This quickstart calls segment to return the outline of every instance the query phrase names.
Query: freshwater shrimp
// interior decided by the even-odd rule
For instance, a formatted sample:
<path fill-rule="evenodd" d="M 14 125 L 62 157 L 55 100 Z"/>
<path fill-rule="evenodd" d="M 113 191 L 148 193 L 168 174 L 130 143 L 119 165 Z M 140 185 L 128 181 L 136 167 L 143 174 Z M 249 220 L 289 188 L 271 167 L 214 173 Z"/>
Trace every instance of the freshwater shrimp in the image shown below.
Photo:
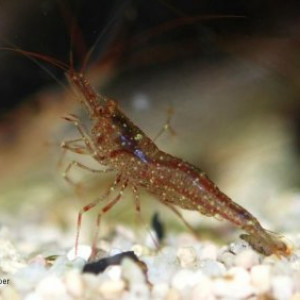
<path fill-rule="evenodd" d="M 271 255 L 286 256 L 290 254 L 290 248 L 281 240 L 280 236 L 266 230 L 252 214 L 231 199 L 219 189 L 213 181 L 199 168 L 159 149 L 153 140 L 149 137 L 125 115 L 119 107 L 117 101 L 97 93 L 88 81 L 82 71 L 76 72 L 73 67 L 47 56 L 22 50 L 9 49 L 30 57 L 34 57 L 51 63 L 64 70 L 72 88 L 87 111 L 91 122 L 91 131 L 87 130 L 75 115 L 64 118 L 76 126 L 81 136 L 79 139 L 63 142 L 61 147 L 76 153 L 90 155 L 105 169 L 95 170 L 74 161 L 69 164 L 64 175 L 67 180 L 72 181 L 67 177 L 70 169 L 75 166 L 95 172 L 116 172 L 116 177 L 109 189 L 100 197 L 86 205 L 78 212 L 75 246 L 75 256 L 77 253 L 82 217 L 84 213 L 92 209 L 102 201 L 107 199 L 113 191 L 118 191 L 116 196 L 100 209 L 97 219 L 97 231 L 93 246 L 94 251 L 96 246 L 96 240 L 102 215 L 106 213 L 122 199 L 123 192 L 130 186 L 134 196 L 136 212 L 140 212 L 140 202 L 138 189 L 142 188 L 154 196 L 157 200 L 171 209 L 179 216 L 186 225 L 190 227 L 176 207 L 188 210 L 196 211 L 206 216 L 225 219 L 234 225 L 245 231 L 240 237 L 246 241 L 258 252 L 265 255 Z M 83 141 L 83 146 L 77 143 Z"/>
<path fill-rule="evenodd" d="M 213 183 L 203 171 L 196 167 L 159 149 L 153 141 L 122 112 L 115 100 L 102 96 L 95 91 L 81 72 L 77 73 L 72 69 L 66 74 L 72 86 L 80 96 L 81 101 L 88 110 L 92 124 L 91 134 L 84 132 L 77 119 L 72 120 L 79 130 L 85 143 L 86 148 L 96 161 L 112 170 L 118 173 L 113 188 L 120 186 L 120 192 L 114 199 L 101 209 L 98 219 L 119 201 L 124 190 L 130 185 L 135 196 L 137 210 L 140 209 L 138 194 L 138 188 L 143 188 L 158 199 L 161 203 L 172 209 L 178 216 L 182 217 L 176 207 L 184 209 L 197 211 L 204 215 L 224 218 L 248 233 L 240 236 L 246 241 L 257 251 L 265 255 L 275 254 L 280 255 L 289 255 L 288 246 L 276 236 L 265 230 L 254 216 L 219 190 L 215 183 Z M 98 200 L 83 207 L 78 216 L 78 226 L 80 226 L 82 214 L 98 204 Z M 76 242 L 78 244 L 78 235 Z"/>

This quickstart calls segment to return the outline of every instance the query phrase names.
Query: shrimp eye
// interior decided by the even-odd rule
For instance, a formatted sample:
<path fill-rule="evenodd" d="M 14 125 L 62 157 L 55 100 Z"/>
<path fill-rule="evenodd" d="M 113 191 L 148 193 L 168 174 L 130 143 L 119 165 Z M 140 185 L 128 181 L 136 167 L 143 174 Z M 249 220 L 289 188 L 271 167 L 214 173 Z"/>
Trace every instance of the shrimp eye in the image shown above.
<path fill-rule="evenodd" d="M 96 109 L 98 114 L 101 115 L 105 112 L 104 111 L 103 107 L 99 105 Z"/>

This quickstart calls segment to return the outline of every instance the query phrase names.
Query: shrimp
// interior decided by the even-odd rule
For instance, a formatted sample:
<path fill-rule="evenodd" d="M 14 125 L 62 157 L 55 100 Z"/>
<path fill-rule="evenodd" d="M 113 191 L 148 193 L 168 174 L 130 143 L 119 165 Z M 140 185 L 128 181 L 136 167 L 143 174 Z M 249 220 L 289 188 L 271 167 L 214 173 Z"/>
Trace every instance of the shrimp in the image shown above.
<path fill-rule="evenodd" d="M 98 219 L 119 201 L 122 193 L 127 186 L 131 186 L 136 199 L 136 206 L 138 211 L 140 206 L 137 192 L 138 188 L 143 188 L 158 199 L 161 203 L 169 207 L 182 218 L 176 207 L 188 210 L 197 211 L 206 216 L 212 216 L 225 219 L 248 233 L 240 236 L 245 240 L 257 251 L 265 255 L 275 254 L 280 256 L 289 255 L 289 250 L 286 244 L 275 235 L 265 230 L 254 216 L 241 206 L 233 201 L 221 191 L 208 177 L 203 171 L 196 167 L 159 149 L 152 140 L 123 113 L 115 100 L 102 96 L 95 91 L 86 79 L 83 73 L 70 70 L 67 75 L 71 85 L 80 97 L 81 101 L 88 110 L 92 124 L 91 134 L 84 133 L 78 122 L 74 121 L 80 132 L 87 148 L 95 160 L 100 164 L 118 172 L 117 181 L 114 186 L 121 185 L 119 195 L 104 207 L 100 212 Z M 78 226 L 80 226 L 82 214 L 97 204 L 93 202 L 81 210 L 78 217 Z M 78 235 L 76 242 L 78 244 Z"/>
<path fill-rule="evenodd" d="M 157 200 L 175 212 L 190 229 L 192 229 L 182 216 L 177 207 L 188 210 L 196 211 L 206 216 L 224 219 L 248 233 L 239 236 L 246 241 L 258 252 L 267 256 L 273 254 L 280 256 L 290 255 L 290 250 L 286 243 L 282 241 L 280 237 L 266 230 L 252 214 L 231 199 L 219 189 L 213 181 L 200 169 L 191 164 L 160 150 L 152 140 L 122 112 L 118 105 L 117 101 L 97 93 L 88 81 L 82 71 L 76 72 L 73 67 L 48 56 L 19 49 L 4 48 L 24 55 L 30 58 L 36 58 L 51 63 L 65 71 L 69 82 L 76 95 L 88 112 L 91 122 L 91 131 L 87 130 L 75 115 L 64 118 L 76 126 L 81 136 L 81 138 L 61 143 L 62 148 L 81 154 L 91 155 L 104 169 L 95 170 L 74 161 L 69 164 L 64 174 L 65 178 L 72 183 L 68 176 L 69 171 L 75 166 L 95 172 L 103 173 L 108 172 L 116 172 L 116 177 L 109 189 L 100 197 L 86 205 L 80 210 L 77 220 L 77 230 L 75 244 L 75 256 L 77 253 L 82 217 L 84 213 L 90 210 L 109 197 L 114 190 L 119 191 L 116 196 L 100 209 L 97 219 L 97 227 L 93 247 L 95 251 L 98 232 L 102 215 L 106 213 L 122 199 L 122 194 L 130 186 L 134 195 L 136 212 L 140 212 L 140 201 L 138 191 L 140 187 L 155 196 Z M 83 141 L 83 146 L 77 143 Z"/>

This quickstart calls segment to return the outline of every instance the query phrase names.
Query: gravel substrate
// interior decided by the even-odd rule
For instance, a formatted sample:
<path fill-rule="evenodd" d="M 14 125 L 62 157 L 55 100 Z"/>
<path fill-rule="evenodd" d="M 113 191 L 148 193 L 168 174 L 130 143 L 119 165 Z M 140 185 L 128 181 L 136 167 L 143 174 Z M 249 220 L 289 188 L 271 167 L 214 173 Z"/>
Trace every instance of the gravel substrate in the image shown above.
<path fill-rule="evenodd" d="M 74 259 L 74 249 L 65 250 L 60 253 L 47 254 L 37 254 L 29 259 L 22 256 L 7 238 L 0 238 L 0 256 L 1 279 L 8 279 L 9 283 L 0 285 L 1 293 L 1 299 L 24 299 L 28 300 L 43 299 L 166 299 L 258 299 L 300 299 L 300 235 L 287 236 L 292 242 L 294 248 L 290 257 L 279 258 L 275 256 L 264 257 L 251 249 L 244 241 L 238 240 L 226 246 L 220 246 L 208 241 L 201 241 L 186 233 L 176 235 L 168 234 L 167 240 L 158 250 L 148 241 L 143 245 L 137 243 L 134 232 L 130 229 L 119 226 L 110 242 L 100 241 L 101 257 L 108 257 L 127 251 L 133 251 L 140 261 L 146 265 L 146 271 L 142 269 L 140 264 L 126 257 L 120 263 L 109 266 L 101 274 L 83 273 L 82 270 L 91 252 L 90 246 L 80 244 L 78 257 Z"/>

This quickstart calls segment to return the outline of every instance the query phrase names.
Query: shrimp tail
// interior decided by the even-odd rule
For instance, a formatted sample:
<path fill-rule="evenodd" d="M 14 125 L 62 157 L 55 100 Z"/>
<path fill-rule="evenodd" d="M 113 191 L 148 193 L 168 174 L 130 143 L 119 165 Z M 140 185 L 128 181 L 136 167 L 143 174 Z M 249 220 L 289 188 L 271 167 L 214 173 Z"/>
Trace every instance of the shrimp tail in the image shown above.
<path fill-rule="evenodd" d="M 265 230 L 263 235 L 259 235 L 243 234 L 239 237 L 249 243 L 250 246 L 258 252 L 264 255 L 268 256 L 272 254 L 274 254 L 278 256 L 289 256 L 291 253 L 291 248 L 283 241 L 282 240 L 282 236 L 269 231 Z"/>

